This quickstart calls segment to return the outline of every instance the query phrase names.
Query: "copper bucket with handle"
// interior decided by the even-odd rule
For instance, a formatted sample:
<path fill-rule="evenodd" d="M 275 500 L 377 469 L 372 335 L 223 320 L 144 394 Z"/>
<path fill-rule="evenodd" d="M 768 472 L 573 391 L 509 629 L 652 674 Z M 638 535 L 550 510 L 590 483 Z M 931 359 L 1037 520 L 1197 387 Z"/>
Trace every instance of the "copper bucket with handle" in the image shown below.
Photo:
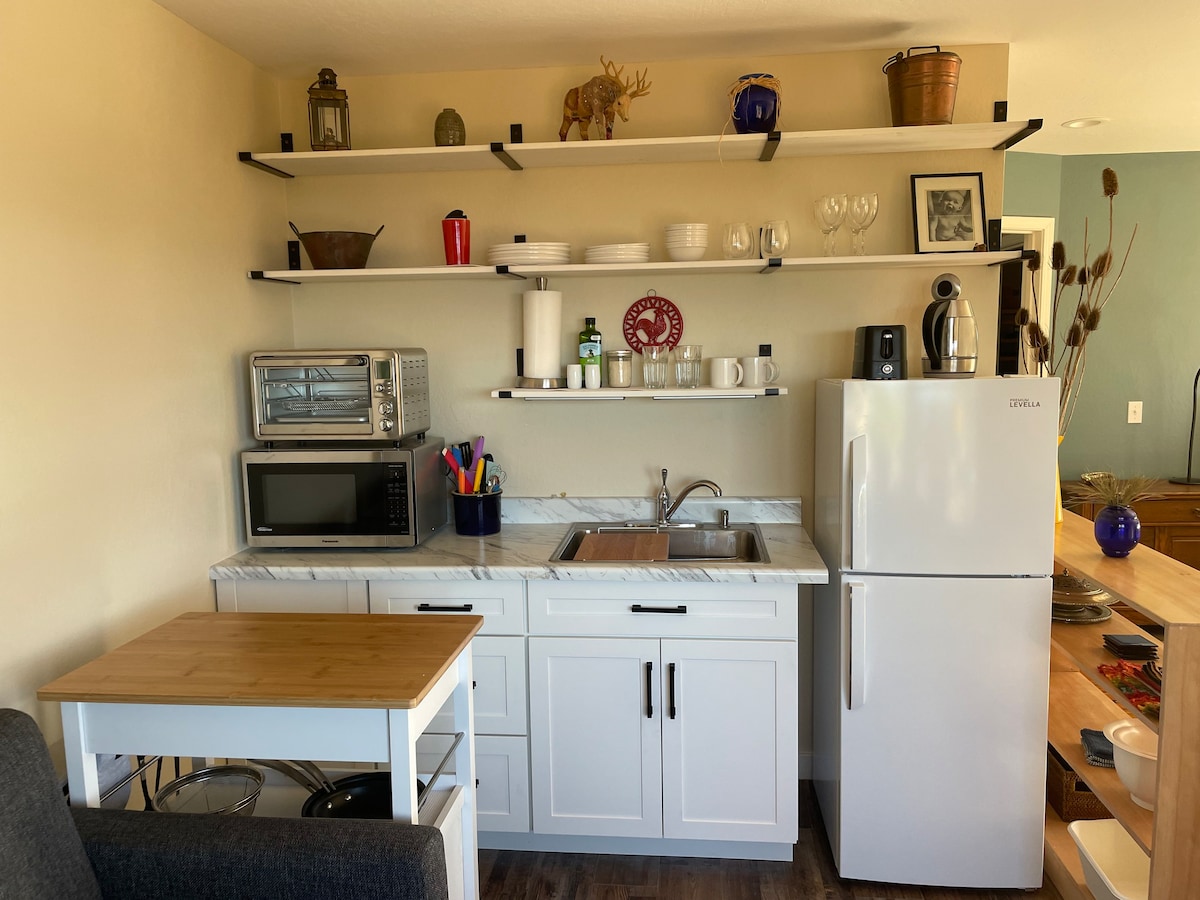
<path fill-rule="evenodd" d="M 952 124 L 961 59 L 956 53 L 942 51 L 938 45 L 910 47 L 910 48 L 891 57 L 883 67 L 883 72 L 887 75 L 892 121 L 893 126 Z M 934 51 L 929 53 L 913 53 L 927 50 Z"/>

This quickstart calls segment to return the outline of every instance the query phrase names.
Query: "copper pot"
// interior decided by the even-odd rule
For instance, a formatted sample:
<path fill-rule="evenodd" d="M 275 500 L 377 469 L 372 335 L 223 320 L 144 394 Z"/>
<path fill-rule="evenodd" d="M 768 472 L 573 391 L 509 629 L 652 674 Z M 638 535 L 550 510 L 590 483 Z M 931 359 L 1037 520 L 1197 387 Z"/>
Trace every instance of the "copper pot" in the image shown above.
<path fill-rule="evenodd" d="M 289 221 L 289 226 L 301 241 L 314 269 L 343 269 L 364 268 L 374 240 L 383 229 L 382 225 L 375 234 L 349 231 L 318 231 L 301 233 L 295 225 Z"/>

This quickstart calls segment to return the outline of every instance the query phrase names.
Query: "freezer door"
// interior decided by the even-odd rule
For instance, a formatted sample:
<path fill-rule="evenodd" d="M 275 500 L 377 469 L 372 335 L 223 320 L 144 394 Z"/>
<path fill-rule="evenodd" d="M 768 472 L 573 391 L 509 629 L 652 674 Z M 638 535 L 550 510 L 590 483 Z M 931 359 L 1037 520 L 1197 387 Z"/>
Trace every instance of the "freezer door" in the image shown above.
<path fill-rule="evenodd" d="M 839 806 L 835 839 L 842 877 L 884 882 L 988 888 L 1033 888 L 1041 885 L 1042 867 L 1051 588 L 1049 578 L 973 579 L 847 576 L 839 581 L 841 627 Z"/>
<path fill-rule="evenodd" d="M 822 515 L 821 490 L 837 495 L 837 507 L 825 510 L 839 520 L 829 539 L 838 543 L 839 568 L 850 571 L 891 574 L 982 575 L 1049 574 L 1053 567 L 1054 488 L 1056 476 L 1058 380 L 1032 378 L 983 378 L 958 380 L 842 381 L 818 386 L 818 407 L 841 400 L 841 415 L 825 417 L 840 424 L 839 444 L 817 435 L 818 472 L 838 482 L 818 488 L 817 516 Z M 822 400 L 822 391 L 835 395 Z"/>

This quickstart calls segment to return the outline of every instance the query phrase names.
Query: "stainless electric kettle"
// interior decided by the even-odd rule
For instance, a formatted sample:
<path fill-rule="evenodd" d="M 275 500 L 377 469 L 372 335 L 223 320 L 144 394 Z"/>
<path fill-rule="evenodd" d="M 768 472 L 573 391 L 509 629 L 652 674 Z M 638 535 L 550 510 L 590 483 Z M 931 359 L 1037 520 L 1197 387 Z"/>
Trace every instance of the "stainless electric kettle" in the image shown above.
<path fill-rule="evenodd" d="M 957 276 L 946 272 L 933 280 L 931 291 L 934 300 L 925 310 L 922 323 L 922 336 L 925 354 L 922 359 L 924 377 L 973 377 L 976 370 L 978 350 L 978 331 L 969 300 L 960 297 L 961 283 Z"/>

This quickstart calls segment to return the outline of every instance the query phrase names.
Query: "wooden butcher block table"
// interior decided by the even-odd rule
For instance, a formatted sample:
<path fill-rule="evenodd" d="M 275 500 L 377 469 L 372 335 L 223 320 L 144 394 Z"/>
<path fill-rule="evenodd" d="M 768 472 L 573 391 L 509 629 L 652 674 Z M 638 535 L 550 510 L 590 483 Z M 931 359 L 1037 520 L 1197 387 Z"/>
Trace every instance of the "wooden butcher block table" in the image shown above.
<path fill-rule="evenodd" d="M 392 774 L 393 818 L 417 823 L 416 740 L 446 701 L 453 700 L 454 731 L 465 734 L 454 753 L 454 792 L 462 792 L 462 885 L 466 898 L 479 896 L 475 828 L 471 668 L 470 641 L 483 623 L 480 616 L 253 613 L 186 613 L 40 688 L 38 699 L 61 702 L 71 803 L 99 806 L 97 755 L 108 753 L 177 756 L 364 761 L 388 764 Z"/>

